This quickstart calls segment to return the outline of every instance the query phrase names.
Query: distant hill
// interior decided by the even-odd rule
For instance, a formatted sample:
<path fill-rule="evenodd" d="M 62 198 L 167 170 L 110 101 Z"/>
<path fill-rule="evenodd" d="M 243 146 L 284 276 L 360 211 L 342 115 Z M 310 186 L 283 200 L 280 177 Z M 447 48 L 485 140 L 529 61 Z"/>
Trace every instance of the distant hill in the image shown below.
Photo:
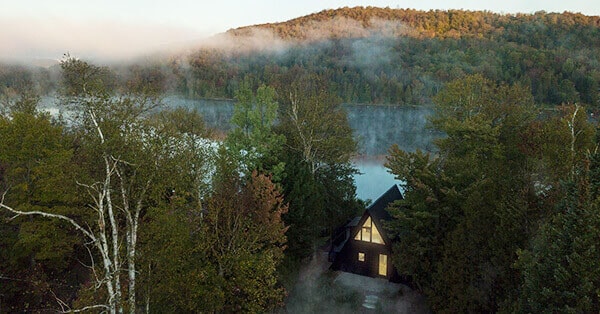
<path fill-rule="evenodd" d="M 245 36 L 250 35 L 257 29 L 270 30 L 280 38 L 287 40 L 316 40 L 326 38 L 349 38 L 366 37 L 376 34 L 382 34 L 390 36 L 408 36 L 422 38 L 453 38 L 464 37 L 497 38 L 505 33 L 516 31 L 525 26 L 537 27 L 541 24 L 555 32 L 549 35 L 559 35 L 563 33 L 569 33 L 575 29 L 589 27 L 596 28 L 600 27 L 600 17 L 567 12 L 560 14 L 541 11 L 534 14 L 498 14 L 486 11 L 440 10 L 421 11 L 410 9 L 396 9 L 372 7 L 357 7 L 351 8 L 345 7 L 339 9 L 327 10 L 279 23 L 272 23 L 255 25 L 229 30 L 228 33 L 234 36 Z"/>
<path fill-rule="evenodd" d="M 198 50 L 188 58 L 190 69 L 186 72 L 184 63 L 176 72 L 183 75 L 179 91 L 191 97 L 233 97 L 233 92 L 241 79 L 248 78 L 256 82 L 279 86 L 299 73 L 312 73 L 329 82 L 330 90 L 346 102 L 355 103 L 428 104 L 445 83 L 477 72 L 498 83 L 520 84 L 530 89 L 537 103 L 551 106 L 576 102 L 585 104 L 592 108 L 600 108 L 600 17 L 573 13 L 496 14 L 491 12 L 453 10 L 447 11 L 424 11 L 369 7 L 356 7 L 326 10 L 280 23 L 254 25 L 230 30 L 220 38 L 224 44 Z"/>
<path fill-rule="evenodd" d="M 345 103 L 408 104 L 412 105 L 431 104 L 432 98 L 449 81 L 476 73 L 500 84 L 519 84 L 529 89 L 538 105 L 552 106 L 576 102 L 600 111 L 600 17 L 567 12 L 562 13 L 500 14 L 489 12 L 455 10 L 443 11 L 439 10 L 425 11 L 369 7 L 346 8 L 326 10 L 280 23 L 262 24 L 229 30 L 191 52 L 132 67 L 124 65 L 115 70 L 126 79 L 128 75 L 163 83 L 168 91 L 192 98 L 233 98 L 241 80 L 248 80 L 255 86 L 266 84 L 280 89 L 290 84 L 300 75 L 311 75 L 328 83 L 328 89 Z M 11 90 L 26 85 L 32 85 L 43 93 L 55 88 L 52 71 L 37 69 L 38 73 L 28 73 L 25 68 L 0 65 L 0 87 Z"/>

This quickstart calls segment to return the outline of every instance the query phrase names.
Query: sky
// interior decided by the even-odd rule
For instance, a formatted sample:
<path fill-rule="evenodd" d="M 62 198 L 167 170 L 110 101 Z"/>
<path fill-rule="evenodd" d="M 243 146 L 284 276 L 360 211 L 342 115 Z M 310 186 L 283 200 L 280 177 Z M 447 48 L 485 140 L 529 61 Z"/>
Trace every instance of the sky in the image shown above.
<path fill-rule="evenodd" d="M 210 36 L 238 27 L 264 23 L 282 22 L 294 18 L 328 9 L 359 6 L 371 6 L 397 8 L 410 8 L 422 10 L 441 9 L 487 10 L 499 13 L 532 13 L 542 10 L 549 12 L 578 12 L 588 15 L 600 15 L 600 1 L 588 0 L 534 0 L 530 1 L 518 0 L 491 1 L 475 0 L 367 1 L 303 0 L 286 1 L 280 0 L 71 0 L 0 0 L 0 60 L 20 60 L 36 58 L 58 59 L 66 52 L 79 57 L 106 59 L 129 58 L 152 51 L 200 43 Z"/>

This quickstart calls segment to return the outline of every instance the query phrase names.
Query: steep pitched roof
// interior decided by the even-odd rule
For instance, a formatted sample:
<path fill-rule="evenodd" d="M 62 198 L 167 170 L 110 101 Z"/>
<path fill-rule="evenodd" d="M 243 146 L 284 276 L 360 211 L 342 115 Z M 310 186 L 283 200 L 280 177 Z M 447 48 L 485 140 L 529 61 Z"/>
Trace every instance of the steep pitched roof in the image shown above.
<path fill-rule="evenodd" d="M 357 226 L 359 222 L 362 217 L 360 216 L 356 216 L 358 217 L 354 217 L 347 225 L 346 223 L 346 227 L 355 227 Z"/>
<path fill-rule="evenodd" d="M 382 195 L 372 204 L 366 209 L 372 217 L 380 221 L 385 220 L 389 220 L 392 218 L 386 209 L 390 203 L 394 202 L 394 201 L 403 199 L 402 194 L 396 184 L 395 184 Z"/>

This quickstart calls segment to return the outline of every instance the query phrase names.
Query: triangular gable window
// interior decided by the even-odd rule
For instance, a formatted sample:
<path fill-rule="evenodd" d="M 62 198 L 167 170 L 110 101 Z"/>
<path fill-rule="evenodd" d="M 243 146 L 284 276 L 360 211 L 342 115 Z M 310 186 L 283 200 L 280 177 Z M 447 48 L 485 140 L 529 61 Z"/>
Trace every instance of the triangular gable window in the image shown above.
<path fill-rule="evenodd" d="M 357 234 L 354 239 L 356 240 L 375 243 L 380 244 L 384 244 L 384 242 L 379 231 L 373 222 L 372 224 L 371 217 L 368 217 L 362 226 Z"/>

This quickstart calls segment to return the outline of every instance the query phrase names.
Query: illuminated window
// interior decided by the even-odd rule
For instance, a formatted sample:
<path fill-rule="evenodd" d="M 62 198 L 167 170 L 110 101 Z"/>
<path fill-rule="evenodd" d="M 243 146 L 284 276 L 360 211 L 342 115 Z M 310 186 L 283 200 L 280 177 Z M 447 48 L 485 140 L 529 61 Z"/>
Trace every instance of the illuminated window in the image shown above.
<path fill-rule="evenodd" d="M 379 272 L 378 270 L 379 275 L 384 276 L 388 275 L 387 274 L 387 255 L 381 254 L 379 256 Z"/>
<path fill-rule="evenodd" d="M 362 226 L 357 234 L 354 239 L 356 240 L 375 243 L 384 244 L 384 242 L 380 233 L 374 223 L 373 224 L 370 216 L 365 221 L 365 222 Z"/>
<path fill-rule="evenodd" d="M 358 260 L 362 262 L 366 261 L 365 260 L 365 254 L 361 252 L 359 252 L 358 255 Z"/>
<path fill-rule="evenodd" d="M 372 233 L 371 242 L 375 243 L 382 244 L 384 243 L 382 238 L 378 230 L 374 224 L 372 226 Z"/>

